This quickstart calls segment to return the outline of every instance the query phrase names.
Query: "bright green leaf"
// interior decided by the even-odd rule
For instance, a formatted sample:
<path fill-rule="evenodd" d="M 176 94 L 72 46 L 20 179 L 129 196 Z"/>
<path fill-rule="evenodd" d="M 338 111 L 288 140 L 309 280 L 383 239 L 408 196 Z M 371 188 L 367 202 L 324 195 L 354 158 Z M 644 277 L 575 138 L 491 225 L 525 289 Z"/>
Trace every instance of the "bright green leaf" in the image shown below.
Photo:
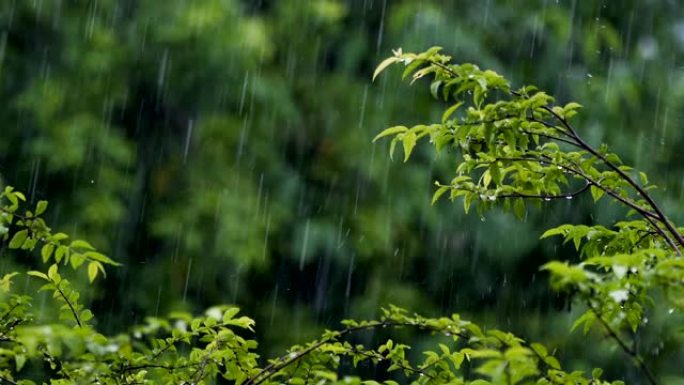
<path fill-rule="evenodd" d="M 46 208 L 47 210 L 48 202 L 44 200 L 42 200 L 38 202 L 36 206 L 35 213 L 36 216 L 40 215 L 45 212 Z"/>
<path fill-rule="evenodd" d="M 26 240 L 28 236 L 28 229 L 23 229 L 25 230 L 21 230 L 14 234 L 12 238 L 9 243 L 9 247 L 12 249 L 17 249 L 21 247 L 24 243 Z"/>
<path fill-rule="evenodd" d="M 392 64 L 396 63 L 401 61 L 401 59 L 397 57 L 389 57 L 381 62 L 376 68 L 373 74 L 372 81 L 374 81 L 379 74 Z"/>

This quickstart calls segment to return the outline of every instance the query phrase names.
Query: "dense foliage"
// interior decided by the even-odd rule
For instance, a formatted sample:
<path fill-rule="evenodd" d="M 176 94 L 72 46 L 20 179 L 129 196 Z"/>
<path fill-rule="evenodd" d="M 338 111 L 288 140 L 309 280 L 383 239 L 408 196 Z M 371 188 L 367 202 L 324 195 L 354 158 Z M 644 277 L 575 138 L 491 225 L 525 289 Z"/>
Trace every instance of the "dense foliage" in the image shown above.
<path fill-rule="evenodd" d="M 344 329 L 325 332 L 320 339 L 290 348 L 287 354 L 260 367 L 254 339 L 244 338 L 241 329 L 253 332 L 254 320 L 238 316 L 238 307 L 213 306 L 201 317 L 175 313 L 168 318 L 149 317 L 144 325 L 134 326 L 129 333 L 107 338 L 92 326 L 93 313 L 79 302 L 80 295 L 58 271 L 60 263 L 77 269 L 86 262 L 90 282 L 105 272 L 104 266 L 117 264 L 81 239 L 67 243 L 68 234 L 52 232 L 41 217 L 48 203 L 40 200 L 32 211 L 19 209 L 26 196 L 8 186 L 2 194 L 2 234 L 10 249 L 39 250 L 44 263 L 52 263 L 45 273 L 33 269 L 26 274 L 44 282 L 40 290 L 48 290 L 61 305 L 58 320 L 35 322 L 30 312 L 33 297 L 11 293 L 11 282 L 18 272 L 9 273 L 2 279 L 3 301 L 1 340 L 11 348 L 3 350 L 0 379 L 13 384 L 29 384 L 36 380 L 60 384 L 86 383 L 125 384 L 164 383 L 198 384 L 213 383 L 218 376 L 238 384 L 269 384 L 348 383 L 379 384 L 375 379 L 364 380 L 351 370 L 364 363 L 401 374 L 413 384 L 609 384 L 600 379 L 603 370 L 595 369 L 588 379 L 580 370 L 568 373 L 546 347 L 495 329 L 484 330 L 454 313 L 450 318 L 425 318 L 391 305 L 378 321 L 343 321 Z M 584 141 L 569 121 L 581 106 L 575 103 L 553 106 L 553 98 L 531 86 L 512 91 L 508 82 L 494 71 L 483 71 L 473 64 L 455 65 L 437 47 L 420 54 L 404 54 L 400 50 L 380 64 L 373 77 L 395 62 L 407 65 L 403 76 L 412 75 L 414 80 L 433 74 L 430 90 L 435 98 L 456 102 L 445 110 L 439 124 L 389 127 L 375 138 L 393 136 L 389 155 L 400 141 L 407 161 L 420 138 L 429 138 L 437 149 L 457 149 L 457 176 L 447 184 L 438 183 L 433 203 L 446 193 L 453 200 L 462 196 L 466 213 L 474 203 L 480 215 L 498 202 L 524 220 L 527 200 L 570 199 L 589 191 L 596 202 L 605 195 L 626 206 L 641 219 L 615 223 L 615 227 L 563 225 L 548 231 L 541 237 L 560 235 L 574 244 L 584 261 L 574 265 L 557 261 L 546 263 L 554 289 L 573 291 L 573 297 L 586 303 L 587 310 L 572 327 L 583 326 L 586 333 L 596 321 L 632 360 L 651 384 L 658 383 L 635 342 L 638 329 L 646 324 L 645 313 L 655 290 L 665 289 L 669 306 L 682 307 L 680 295 L 684 289 L 684 265 L 681 258 L 684 237 L 650 196 L 646 174 L 639 172 L 640 182 L 632 178 L 633 169 L 621 164 L 619 157 L 603 146 L 598 151 Z M 410 328 L 440 336 L 439 349 L 423 351 L 424 358 L 413 363 L 406 353 L 410 346 L 388 339 L 372 348 L 346 340 L 354 334 L 386 328 Z M 566 192 L 575 180 L 583 182 L 583 187 Z M 388 385 L 397 384 L 395 376 L 383 382 Z M 19 379 L 23 371 L 30 379 Z"/>
<path fill-rule="evenodd" d="M 432 319 L 410 314 L 392 305 L 378 321 L 344 321 L 344 330 L 326 331 L 320 339 L 291 347 L 286 355 L 272 360 L 261 368 L 255 351 L 257 341 L 243 337 L 242 329 L 253 333 L 253 320 L 244 316 L 236 317 L 239 311 L 236 307 L 218 306 L 208 309 L 204 316 L 196 317 L 186 314 L 175 314 L 163 319 L 151 317 L 142 325 L 133 327 L 130 333 L 107 338 L 92 326 L 93 314 L 79 302 L 80 295 L 58 271 L 60 263 L 77 269 L 87 261 L 90 281 L 105 273 L 104 266 L 117 264 L 84 241 L 75 240 L 67 244 L 68 234 L 51 232 L 41 217 L 47 207 L 46 201 L 40 201 L 34 211 L 20 209 L 19 203 L 26 200 L 24 194 L 7 187 L 1 196 L 3 238 L 9 239 L 9 248 L 30 251 L 39 248 L 44 263 L 52 263 L 45 273 L 33 270 L 25 273 L 46 283 L 39 289 L 52 292 L 52 297 L 61 304 L 58 320 L 35 321 L 31 313 L 32 297 L 12 293 L 12 280 L 19 272 L 13 272 L 2 278 L 3 293 L 0 340 L 5 345 L 0 360 L 0 381 L 12 384 L 50 383 L 55 384 L 197 384 L 214 383 L 218 376 L 239 385 L 333 383 L 374 385 L 380 382 L 343 374 L 360 365 L 382 366 L 388 372 L 398 372 L 415 384 L 519 384 L 539 376 L 539 384 L 604 384 L 599 379 L 602 371 L 594 370 L 591 380 L 584 378 L 581 372 L 567 373 L 561 370 L 560 363 L 543 345 L 527 342 L 508 333 L 493 329 L 485 331 L 455 314 L 448 318 Z M 347 341 L 350 335 L 386 328 L 396 329 L 411 328 L 443 337 L 438 350 L 425 350 L 423 359 L 412 363 L 405 353 L 411 347 L 388 339 L 374 348 Z M 385 380 L 386 385 L 398 384 L 393 380 Z"/>
<path fill-rule="evenodd" d="M 565 242 L 573 242 L 581 262 L 550 261 L 541 268 L 550 272 L 552 286 L 557 290 L 566 291 L 586 305 L 586 310 L 573 324 L 572 329 L 582 326 L 585 333 L 597 322 L 640 369 L 651 383 L 656 384 L 656 380 L 643 358 L 637 344 L 639 329 L 647 324 L 647 309 L 654 306 L 653 294 L 664 292 L 669 313 L 683 309 L 682 295 L 684 291 L 683 229 L 677 228 L 650 195 L 647 175 L 623 164 L 618 155 L 609 151 L 605 144 L 596 150 L 583 139 L 570 121 L 582 106 L 574 102 L 560 106 L 554 104 L 554 98 L 531 85 L 514 91 L 504 78 L 490 70 L 481 70 L 473 64 L 453 65 L 449 56 L 439 54 L 440 48 L 436 47 L 420 54 L 404 53 L 400 50 L 380 64 L 374 76 L 393 63 L 405 63 L 404 77 L 411 75 L 414 81 L 428 75 L 434 76 L 429 88 L 436 99 L 454 103 L 445 110 L 439 124 L 390 127 L 379 134 L 376 139 L 391 135 L 390 156 L 398 143 L 402 144 L 406 162 L 420 139 L 427 138 L 438 151 L 446 149 L 456 150 L 456 176 L 447 183 L 437 182 L 433 203 L 446 193 L 452 201 L 461 197 L 466 213 L 475 204 L 479 215 L 497 205 L 523 219 L 526 215 L 526 202 L 532 200 L 536 203 L 558 199 L 570 200 L 584 193 L 590 193 L 595 203 L 605 196 L 627 207 L 627 219 L 618 221 L 610 227 L 565 224 L 546 231 L 541 237 L 562 236 Z"/>

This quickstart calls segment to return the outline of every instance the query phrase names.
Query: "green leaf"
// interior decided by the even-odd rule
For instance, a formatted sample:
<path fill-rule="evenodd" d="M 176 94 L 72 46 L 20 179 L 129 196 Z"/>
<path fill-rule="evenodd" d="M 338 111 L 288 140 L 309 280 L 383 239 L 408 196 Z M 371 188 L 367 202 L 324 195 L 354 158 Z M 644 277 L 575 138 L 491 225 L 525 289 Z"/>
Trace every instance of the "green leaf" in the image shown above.
<path fill-rule="evenodd" d="M 590 191 L 594 202 L 596 202 L 604 195 L 604 191 L 601 189 L 593 185 L 590 186 Z"/>
<path fill-rule="evenodd" d="M 409 129 L 405 126 L 394 126 L 386 129 L 374 137 L 373 142 L 377 141 L 379 139 L 387 136 L 401 133 L 409 131 L 407 130 Z"/>
<path fill-rule="evenodd" d="M 581 245 L 582 237 L 581 235 L 577 235 L 572 238 L 573 242 L 574 245 L 576 250 L 579 251 Z"/>
<path fill-rule="evenodd" d="M 546 231 L 541 235 L 540 239 L 544 239 L 552 236 L 561 235 L 565 235 L 566 230 L 564 226 L 558 226 L 560 227 L 553 228 Z"/>
<path fill-rule="evenodd" d="M 446 122 L 461 105 L 463 105 L 462 101 L 453 105 L 447 109 L 446 109 L 442 115 L 442 123 L 446 123 Z"/>
<path fill-rule="evenodd" d="M 580 326 L 584 325 L 583 329 L 583 333 L 586 334 L 590 329 L 596 319 L 595 314 L 590 310 L 581 315 L 578 319 L 574 321 L 571 327 L 572 332 Z"/>
<path fill-rule="evenodd" d="M 417 59 L 419 60 L 413 60 L 409 63 L 406 66 L 402 74 L 402 79 L 404 79 L 409 75 L 411 74 L 423 64 L 426 62 L 423 60 Z"/>
<path fill-rule="evenodd" d="M 422 54 L 418 57 L 429 59 L 433 56 L 439 52 L 444 48 L 440 46 L 432 46 Z"/>
<path fill-rule="evenodd" d="M 28 275 L 40 278 L 45 280 L 49 280 L 49 277 L 45 274 L 39 271 L 28 271 L 27 274 Z"/>
<path fill-rule="evenodd" d="M 439 198 L 451 188 L 448 186 L 440 186 L 435 192 L 433 195 L 431 204 L 434 205 Z"/>
<path fill-rule="evenodd" d="M 501 184 L 502 180 L 502 178 L 501 171 L 499 166 L 496 162 L 489 165 L 489 173 L 491 176 L 493 182 L 497 185 Z"/>
<path fill-rule="evenodd" d="M 94 316 L 91 310 L 87 309 L 84 309 L 80 314 L 80 320 L 83 322 L 87 322 L 91 320 Z"/>
<path fill-rule="evenodd" d="M 45 244 L 41 249 L 41 256 L 44 263 L 46 263 L 50 258 L 55 248 L 55 244 Z"/>
<path fill-rule="evenodd" d="M 439 88 L 442 84 L 442 81 L 440 80 L 435 80 L 437 81 L 433 81 L 430 86 L 430 92 L 433 97 L 438 100 L 439 100 L 439 96 L 438 91 L 439 93 Z"/>
<path fill-rule="evenodd" d="M 58 273 L 58 268 L 57 264 L 54 264 L 50 266 L 48 270 L 47 277 L 52 280 L 54 280 Z"/>
<path fill-rule="evenodd" d="M 592 378 L 597 380 L 600 379 L 601 375 L 603 374 L 603 370 L 600 368 L 596 368 L 592 370 Z"/>
<path fill-rule="evenodd" d="M 65 239 L 69 238 L 69 236 L 67 234 L 59 232 L 54 234 L 49 239 L 55 242 L 58 242 Z"/>
<path fill-rule="evenodd" d="M 365 380 L 361 382 L 361 384 L 366 385 L 382 385 L 378 382 L 373 380 Z"/>
<path fill-rule="evenodd" d="M 609 153 L 605 155 L 606 161 L 614 164 L 622 164 L 622 162 L 618 155 L 614 153 Z"/>
<path fill-rule="evenodd" d="M 75 240 L 73 241 L 72 241 L 69 247 L 72 248 L 77 248 L 91 250 L 95 250 L 95 249 L 91 244 L 86 241 L 82 240 Z"/>
<path fill-rule="evenodd" d="M 67 246 L 61 245 L 57 247 L 55 254 L 55 260 L 58 264 L 61 261 L 65 254 L 68 256 L 69 255 L 68 248 Z"/>
<path fill-rule="evenodd" d="M 120 265 L 120 264 L 114 261 L 105 255 L 101 253 L 94 251 L 88 251 L 83 254 L 86 258 L 87 258 L 107 264 L 112 265 Z"/>
<path fill-rule="evenodd" d="M 17 249 L 21 247 L 24 243 L 28 236 L 28 231 L 27 229 L 23 229 L 14 234 L 12 238 L 9 243 L 9 247 L 12 249 Z"/>
<path fill-rule="evenodd" d="M 36 206 L 35 213 L 36 216 L 40 215 L 45 212 L 46 208 L 47 210 L 48 202 L 44 200 L 42 200 L 38 202 Z"/>
<path fill-rule="evenodd" d="M 87 269 L 88 273 L 89 282 L 92 283 L 96 279 L 98 272 L 99 269 L 97 265 L 97 262 L 90 262 Z"/>
<path fill-rule="evenodd" d="M 243 316 L 236 319 L 232 319 L 224 322 L 227 324 L 251 330 L 253 330 L 252 326 L 255 322 L 251 319 Z"/>
<path fill-rule="evenodd" d="M 69 261 L 72 267 L 72 268 L 76 269 L 82 265 L 85 262 L 86 258 L 81 254 L 77 253 L 73 253 L 70 257 L 70 261 Z"/>
<path fill-rule="evenodd" d="M 463 202 L 464 208 L 464 212 L 467 214 L 469 212 L 472 202 L 474 198 L 474 194 L 470 193 L 465 193 L 464 196 Z"/>
<path fill-rule="evenodd" d="M 379 74 L 383 71 L 389 66 L 393 64 L 401 61 L 401 58 L 395 57 L 389 57 L 381 62 L 376 68 L 373 74 L 372 81 L 374 81 Z"/>
<path fill-rule="evenodd" d="M 409 158 L 416 144 L 417 138 L 416 133 L 409 131 L 404 134 L 401 139 L 403 145 L 404 153 L 404 162 L 408 161 Z"/>
<path fill-rule="evenodd" d="M 545 346 L 542 345 L 538 343 L 531 343 L 530 346 L 535 353 L 536 353 L 541 357 L 545 357 L 548 355 L 548 351 Z"/>
<path fill-rule="evenodd" d="M 431 65 L 423 68 L 413 74 L 411 84 L 412 84 L 419 79 L 432 72 L 436 72 L 436 67 Z"/>
<path fill-rule="evenodd" d="M 6 293 L 9 292 L 12 282 L 12 278 L 20 273 L 16 272 L 13 272 L 11 273 L 5 274 L 0 281 L 0 290 L 1 290 Z"/>
<path fill-rule="evenodd" d="M 454 366 L 457 370 L 461 368 L 460 367 L 465 357 L 465 354 L 458 352 L 453 352 L 448 358 L 450 359 Z"/>
<path fill-rule="evenodd" d="M 16 354 L 14 358 L 15 358 L 15 363 L 16 371 L 19 372 L 23 368 L 26 361 L 26 356 L 23 354 Z"/>
<path fill-rule="evenodd" d="M 571 102 L 567 104 L 562 108 L 567 112 L 567 111 L 576 110 L 582 108 L 582 105 L 578 103 L 574 102 Z"/>
<path fill-rule="evenodd" d="M 483 173 L 482 178 L 483 183 L 482 184 L 484 188 L 487 188 L 491 182 L 492 181 L 492 177 L 490 172 L 491 171 L 487 170 Z"/>
<path fill-rule="evenodd" d="M 514 214 L 519 220 L 523 220 L 525 218 L 526 210 L 525 203 L 523 198 L 516 198 L 514 201 L 513 206 L 513 210 Z"/>
<path fill-rule="evenodd" d="M 224 323 L 230 320 L 232 320 L 235 315 L 239 313 L 240 309 L 236 307 L 232 307 L 225 311 L 222 317 L 222 320 Z"/>
<path fill-rule="evenodd" d="M 544 358 L 544 362 L 549 366 L 554 369 L 559 370 L 561 369 L 560 363 L 559 362 L 555 357 L 551 356 L 547 356 Z"/>

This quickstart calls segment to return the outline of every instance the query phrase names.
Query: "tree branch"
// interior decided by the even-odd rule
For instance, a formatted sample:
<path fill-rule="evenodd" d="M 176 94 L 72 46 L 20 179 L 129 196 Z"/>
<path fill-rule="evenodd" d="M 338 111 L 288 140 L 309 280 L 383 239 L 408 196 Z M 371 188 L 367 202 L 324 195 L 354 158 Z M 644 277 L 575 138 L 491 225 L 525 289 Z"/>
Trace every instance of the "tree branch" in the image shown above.
<path fill-rule="evenodd" d="M 386 327 L 416 327 L 422 329 L 429 328 L 425 324 L 419 323 L 384 321 L 382 322 L 376 322 L 365 325 L 347 328 L 340 331 L 335 336 L 318 341 L 306 348 L 298 352 L 293 352 L 280 357 L 265 367 L 258 373 L 244 382 L 243 385 L 258 385 L 274 375 L 284 368 L 299 360 L 303 357 L 319 348 L 325 344 L 336 340 L 348 334 L 360 331 Z M 451 335 L 456 335 L 462 338 L 467 338 L 466 334 L 450 331 Z M 441 331 L 436 329 L 431 329 L 435 331 Z"/>
<path fill-rule="evenodd" d="M 504 198 L 523 198 L 542 199 L 546 200 L 565 199 L 571 199 L 587 191 L 590 187 L 591 183 L 587 182 L 583 187 L 573 192 L 563 194 L 551 195 L 532 194 L 516 193 L 497 195 L 497 197 Z"/>
<path fill-rule="evenodd" d="M 554 112 L 553 109 L 547 106 L 541 107 L 554 116 L 569 132 L 572 136 L 579 144 L 584 149 L 599 159 L 628 183 L 632 186 L 639 195 L 645 199 L 658 216 L 658 219 L 676 239 L 680 246 L 684 246 L 684 236 L 677 230 L 654 200 L 643 187 L 642 187 L 630 176 L 613 163 L 608 160 L 604 155 L 597 151 L 581 138 L 577 133 L 573 126 L 564 118 Z M 681 253 L 677 247 L 678 254 L 681 255 Z"/>
<path fill-rule="evenodd" d="M 658 385 L 654 375 L 645 363 L 637 351 L 629 347 L 626 342 L 622 340 L 615 330 L 610 325 L 607 321 L 603 319 L 599 313 L 588 299 L 587 304 L 609 335 L 610 337 L 614 339 L 623 351 L 626 354 L 636 362 L 639 368 L 648 380 L 651 385 Z"/>
<path fill-rule="evenodd" d="M 54 281 L 52 281 L 55 286 L 56 289 L 65 302 L 68 306 L 75 319 L 76 322 L 79 328 L 82 328 L 83 326 L 77 311 L 71 302 L 64 293 L 59 286 L 59 283 L 55 285 Z"/>
<path fill-rule="evenodd" d="M 433 380 L 436 378 L 423 370 L 407 366 L 399 362 L 393 362 L 393 364 L 402 369 L 416 374 L 422 375 Z M 386 357 L 376 353 L 375 354 L 364 351 L 356 350 L 358 349 L 355 348 L 348 350 L 351 353 L 359 354 L 371 358 L 375 358 L 381 360 L 386 359 Z"/>
<path fill-rule="evenodd" d="M 5 382 L 12 385 L 19 385 L 18 383 L 5 377 L 0 377 L 0 381 Z"/>

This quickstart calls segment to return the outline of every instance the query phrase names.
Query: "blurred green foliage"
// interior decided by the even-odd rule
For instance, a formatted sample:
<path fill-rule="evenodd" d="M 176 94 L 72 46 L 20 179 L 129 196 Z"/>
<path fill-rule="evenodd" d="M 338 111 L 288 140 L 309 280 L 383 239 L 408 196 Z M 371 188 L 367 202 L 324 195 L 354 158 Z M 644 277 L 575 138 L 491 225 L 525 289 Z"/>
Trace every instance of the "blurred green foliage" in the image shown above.
<path fill-rule="evenodd" d="M 517 84 L 534 83 L 564 101 L 579 100 L 586 108 L 577 124 L 591 143 L 609 142 L 626 162 L 646 171 L 661 189 L 659 197 L 675 220 L 681 218 L 683 132 L 678 129 L 684 104 L 682 60 L 684 52 L 684 11 L 676 2 L 637 1 L 599 2 L 525 0 L 517 1 L 244 0 L 142 1 L 121 0 L 0 1 L 0 174 L 3 181 L 27 192 L 28 201 L 51 200 L 50 222 L 90 241 L 124 266 L 111 272 L 96 293 L 87 298 L 105 330 L 118 331 L 146 316 L 177 310 L 197 311 L 215 303 L 234 302 L 258 320 L 262 351 L 275 354 L 291 343 L 318 336 L 320 328 L 344 317 L 371 317 L 378 307 L 391 302 L 427 314 L 462 312 L 475 319 L 581 353 L 569 368 L 605 367 L 609 378 L 637 376 L 618 354 L 606 348 L 586 351 L 582 341 L 565 339 L 572 317 L 565 314 L 566 300 L 550 292 L 537 267 L 561 252 L 552 241 L 536 242 L 543 229 L 564 222 L 608 221 L 616 216 L 616 207 L 606 205 L 590 215 L 590 201 L 550 203 L 521 224 L 497 212 L 467 217 L 446 202 L 431 210 L 432 181 L 452 174 L 454 165 L 418 148 L 412 163 L 398 167 L 386 158 L 384 146 L 369 141 L 382 127 L 440 118 L 441 109 L 431 103 L 426 90 L 401 85 L 395 72 L 370 85 L 371 69 L 396 46 L 413 51 L 440 44 L 460 62 L 469 61 L 498 71 Z M 676 343 L 645 337 L 641 341 L 666 371 L 681 355 Z M 655 314 L 649 318 L 656 328 L 677 331 L 679 316 Z M 7 271 L 27 260 L 2 258 Z"/>

